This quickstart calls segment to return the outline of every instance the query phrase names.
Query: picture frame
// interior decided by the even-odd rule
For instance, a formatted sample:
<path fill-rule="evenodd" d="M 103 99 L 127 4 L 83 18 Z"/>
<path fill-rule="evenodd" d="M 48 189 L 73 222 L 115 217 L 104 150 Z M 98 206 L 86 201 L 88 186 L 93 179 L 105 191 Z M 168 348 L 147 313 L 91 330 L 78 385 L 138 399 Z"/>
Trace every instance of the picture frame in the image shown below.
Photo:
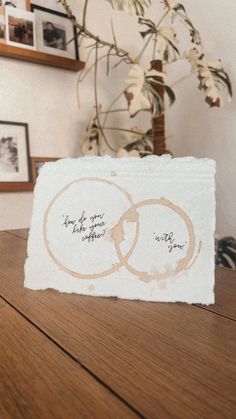
<path fill-rule="evenodd" d="M 49 54 L 72 59 L 79 60 L 78 44 L 77 39 L 77 33 L 76 29 L 66 14 L 53 10 L 42 7 L 36 4 L 31 4 L 31 11 L 35 14 L 36 32 L 37 50 Z"/>
<path fill-rule="evenodd" d="M 7 6 L 20 9 L 26 10 L 30 11 L 30 0 L 0 0 L 0 6 Z"/>
<path fill-rule="evenodd" d="M 0 191 L 9 191 L 32 190 L 32 179 L 31 164 L 29 146 L 29 141 L 28 124 L 19 122 L 0 121 Z"/>
<path fill-rule="evenodd" d="M 6 36 L 6 43 L 9 45 L 26 49 L 36 50 L 36 45 L 35 22 L 35 17 L 33 13 L 28 11 L 12 7 L 6 6 L 5 9 L 5 14 Z"/>
<path fill-rule="evenodd" d="M 0 44 L 7 42 L 5 40 L 5 10 L 4 6 L 0 6 Z"/>
<path fill-rule="evenodd" d="M 43 165 L 47 162 L 52 162 L 56 161 L 60 159 L 59 157 L 31 157 L 32 176 L 32 181 L 35 186 L 35 184 L 40 170 Z"/>

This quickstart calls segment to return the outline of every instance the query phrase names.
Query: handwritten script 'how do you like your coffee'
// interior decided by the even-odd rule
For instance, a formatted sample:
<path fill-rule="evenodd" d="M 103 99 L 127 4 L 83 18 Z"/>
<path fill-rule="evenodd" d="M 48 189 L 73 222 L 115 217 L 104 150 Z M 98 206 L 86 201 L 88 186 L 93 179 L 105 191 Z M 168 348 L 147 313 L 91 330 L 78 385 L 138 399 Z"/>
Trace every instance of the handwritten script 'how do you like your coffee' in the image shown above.
<path fill-rule="evenodd" d="M 80 235 L 83 242 L 93 243 L 96 240 L 100 239 L 104 236 L 106 229 L 105 230 L 106 223 L 104 220 L 104 213 L 96 213 L 89 215 L 84 209 L 81 214 L 78 218 L 74 218 L 69 215 L 63 215 L 63 221 L 62 226 L 66 229 L 73 235 Z"/>
<path fill-rule="evenodd" d="M 92 213 L 90 216 L 84 209 L 81 214 L 78 218 L 73 218 L 68 214 L 62 216 L 63 220 L 62 227 L 66 229 L 72 235 L 76 236 L 80 236 L 82 242 L 92 243 L 104 237 L 106 230 L 106 223 L 104 219 L 105 213 Z M 163 243 L 167 245 L 168 252 L 171 253 L 175 250 L 183 250 L 186 246 L 187 242 L 178 242 L 173 232 L 158 235 L 157 233 L 153 233 L 155 242 L 160 244 Z"/>

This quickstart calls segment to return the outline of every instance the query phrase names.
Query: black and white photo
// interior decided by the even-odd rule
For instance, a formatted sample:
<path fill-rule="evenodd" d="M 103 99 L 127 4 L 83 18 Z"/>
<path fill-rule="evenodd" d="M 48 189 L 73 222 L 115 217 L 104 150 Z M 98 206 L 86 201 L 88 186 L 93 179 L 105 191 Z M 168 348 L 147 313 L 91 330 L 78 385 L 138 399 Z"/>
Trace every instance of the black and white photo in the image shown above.
<path fill-rule="evenodd" d="M 67 44 L 66 35 L 66 30 L 64 26 L 55 24 L 52 22 L 48 21 L 44 21 L 42 22 L 43 26 L 43 38 L 44 44 L 45 46 L 66 51 L 67 47 L 66 42 Z"/>
<path fill-rule="evenodd" d="M 28 125 L 24 123 L 8 122 L 4 121 L 0 121 L 0 191 L 3 185 L 3 184 L 9 182 L 9 184 L 20 182 L 31 182 L 31 167 L 29 153 Z"/>
<path fill-rule="evenodd" d="M 18 144 L 17 137 L 9 136 L 3 136 L 1 137 L 0 138 L 0 173 L 18 172 L 19 170 L 18 157 Z"/>
<path fill-rule="evenodd" d="M 31 4 L 31 11 L 34 12 L 35 16 L 36 34 L 37 50 L 43 52 L 50 54 L 67 58 L 78 59 L 78 47 L 76 34 L 76 30 L 67 15 L 53 10 L 47 9 L 43 7 L 33 4 Z"/>

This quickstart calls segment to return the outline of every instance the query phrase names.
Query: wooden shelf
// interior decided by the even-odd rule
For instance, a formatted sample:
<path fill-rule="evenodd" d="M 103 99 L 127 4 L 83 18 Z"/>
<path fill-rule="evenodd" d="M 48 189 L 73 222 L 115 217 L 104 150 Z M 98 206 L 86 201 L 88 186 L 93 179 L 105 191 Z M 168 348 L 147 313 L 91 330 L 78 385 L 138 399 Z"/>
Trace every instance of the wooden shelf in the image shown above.
<path fill-rule="evenodd" d="M 66 58 L 45 53 L 41 52 L 12 46 L 2 43 L 0 43 L 0 56 L 8 58 L 11 58 L 29 62 L 42 65 L 54 67 L 72 71 L 78 71 L 84 68 L 85 63 L 78 60 Z"/>
<path fill-rule="evenodd" d="M 20 192 L 33 191 L 35 184 L 36 183 L 30 182 L 0 182 L 0 192 Z"/>

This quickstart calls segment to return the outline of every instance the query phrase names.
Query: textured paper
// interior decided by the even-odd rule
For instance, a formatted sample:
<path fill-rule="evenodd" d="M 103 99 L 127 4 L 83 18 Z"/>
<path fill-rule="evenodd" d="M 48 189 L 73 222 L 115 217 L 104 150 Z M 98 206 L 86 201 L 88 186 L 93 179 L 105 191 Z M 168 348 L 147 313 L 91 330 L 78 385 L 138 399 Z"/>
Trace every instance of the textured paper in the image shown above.
<path fill-rule="evenodd" d="M 90 157 L 75 159 L 67 159 L 45 164 L 40 173 L 35 190 L 32 223 L 28 244 L 28 258 L 25 265 L 25 286 L 35 290 L 51 288 L 64 292 L 101 296 L 116 296 L 120 298 L 154 301 L 183 302 L 209 304 L 214 302 L 214 254 L 215 204 L 215 162 L 207 159 L 159 157 L 152 156 L 143 159 L 133 158 L 114 159 L 110 157 Z"/>

